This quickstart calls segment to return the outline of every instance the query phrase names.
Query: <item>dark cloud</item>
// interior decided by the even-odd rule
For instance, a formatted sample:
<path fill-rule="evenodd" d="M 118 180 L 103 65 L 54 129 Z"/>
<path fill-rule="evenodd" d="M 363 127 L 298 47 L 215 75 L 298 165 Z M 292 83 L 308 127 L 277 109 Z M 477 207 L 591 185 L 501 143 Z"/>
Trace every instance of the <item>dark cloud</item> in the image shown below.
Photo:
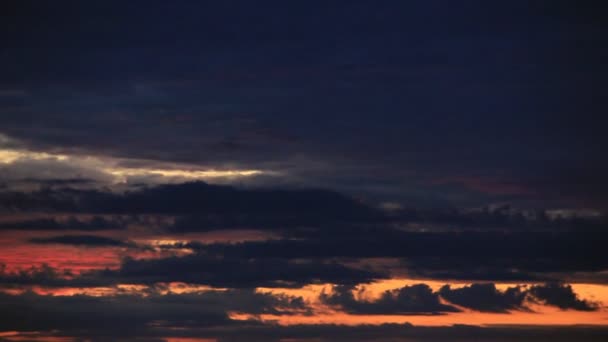
<path fill-rule="evenodd" d="M 540 301 L 546 305 L 556 306 L 562 309 L 569 309 L 583 311 L 591 311 L 598 310 L 598 305 L 579 298 L 570 285 L 550 283 L 528 287 L 522 286 L 509 287 L 503 291 L 497 289 L 494 283 L 476 283 L 455 289 L 446 284 L 437 291 L 433 291 L 428 285 L 422 283 L 414 285 L 410 285 L 397 289 L 384 291 L 379 298 L 372 300 L 359 299 L 354 296 L 357 290 L 354 286 L 333 286 L 331 294 L 321 293 L 320 300 L 326 304 L 335 306 L 347 312 L 354 314 L 433 314 L 455 312 L 459 312 L 461 307 L 483 312 L 497 312 L 504 313 L 518 310 L 529 311 L 528 301 Z M 363 289 L 360 293 L 365 293 Z"/>
<path fill-rule="evenodd" d="M 463 338 L 474 332 L 476 336 L 489 338 L 498 332 L 491 329 L 500 329 L 503 338 L 516 340 L 523 332 L 537 336 L 559 336 L 556 332 L 565 333 L 564 328 L 555 328 L 548 330 L 538 327 L 519 328 L 515 327 L 492 328 L 470 327 L 433 328 L 415 327 L 408 325 L 365 325 L 353 327 L 326 325 L 297 326 L 285 327 L 253 321 L 234 321 L 228 318 L 227 312 L 240 312 L 255 315 L 266 313 L 278 315 L 290 315 L 296 313 L 310 313 L 310 309 L 301 297 L 260 293 L 248 289 L 160 295 L 153 287 L 143 295 L 119 294 L 109 297 L 93 297 L 84 295 L 66 296 L 46 296 L 28 292 L 18 295 L 0 294 L 0 328 L 6 331 L 14 330 L 48 332 L 54 331 L 62 335 L 116 339 L 139 336 L 214 337 L 227 341 L 246 336 L 255 339 L 270 341 L 288 338 L 306 339 L 320 336 L 325 339 L 348 340 L 348 336 L 365 341 L 392 337 L 429 338 L 441 339 L 442 331 L 454 338 Z M 372 302 L 360 301 L 352 297 L 352 287 L 334 286 L 334 294 L 320 297 L 326 304 L 335 305 L 350 313 L 359 314 L 432 313 L 457 311 L 448 304 L 440 304 L 438 296 L 454 290 L 445 287 L 435 293 L 423 283 L 385 292 L 378 300 Z M 494 286 L 475 284 L 464 288 L 464 292 L 452 292 L 452 299 L 462 306 L 494 312 L 506 309 L 522 309 L 521 302 L 508 292 L 516 287 L 505 290 L 502 297 L 496 295 Z M 590 329 L 578 339 L 598 338 L 606 333 Z M 556 285 L 548 284 L 531 287 L 528 293 L 535 295 L 538 288 L 555 289 Z M 570 289 L 552 297 L 557 301 L 568 298 L 573 293 Z M 564 305 L 563 309 L 589 310 Z M 479 304 L 485 299 L 492 304 Z M 482 294 L 493 292 L 489 297 Z M 484 298 L 475 298 L 475 293 Z"/>
<path fill-rule="evenodd" d="M 479 230 L 520 231 L 572 231 L 603 230 L 608 224 L 608 218 L 600 212 L 593 210 L 552 210 L 534 209 L 528 210 L 517 208 L 508 204 L 502 204 L 466 210 L 460 209 L 427 209 L 407 208 L 391 212 L 391 217 L 396 221 L 406 225 L 416 225 L 427 230 Z"/>
<path fill-rule="evenodd" d="M 102 236 L 90 235 L 60 235 L 62 236 L 57 236 L 41 238 L 32 238 L 28 240 L 30 243 L 39 244 L 58 244 L 93 247 L 106 247 L 111 246 L 118 247 L 133 246 L 135 244 L 112 238 Z"/>
<path fill-rule="evenodd" d="M 522 309 L 527 292 L 519 287 L 509 287 L 505 292 L 497 290 L 494 284 L 488 283 L 484 284 L 474 284 L 460 288 L 453 289 L 448 285 L 443 286 L 438 293 L 443 298 L 454 304 L 470 308 L 478 311 L 493 312 L 506 312 L 510 310 L 515 310 Z"/>
<path fill-rule="evenodd" d="M 401 270 L 414 277 L 442 279 L 526 281 L 524 280 L 548 280 L 560 273 L 585 272 L 600 272 L 608 267 L 608 262 L 603 255 L 604 246 L 608 241 L 608 236 L 602 231 L 595 230 L 571 231 L 469 231 L 407 232 L 381 226 L 358 226 L 354 225 L 342 230 L 334 226 L 307 231 L 301 238 L 260 241 L 252 241 L 232 244 L 190 245 L 178 245 L 196 250 L 240 258 L 284 258 L 289 259 L 310 258 L 320 260 L 327 258 L 363 259 L 368 258 L 396 258 L 402 260 Z"/>
<path fill-rule="evenodd" d="M 220 287 L 246 288 L 253 287 L 298 287 L 313 283 L 355 284 L 369 282 L 374 279 L 388 277 L 384 273 L 371 270 L 366 270 L 350 267 L 331 260 L 324 261 L 312 260 L 290 260 L 279 258 L 245 259 L 226 256 L 199 253 L 182 257 L 173 257 L 145 260 L 125 259 L 118 271 L 105 271 L 97 273 L 99 278 L 119 282 L 152 284 L 158 282 L 169 282 L 173 281 L 202 284 Z"/>
<path fill-rule="evenodd" d="M 0 206 L 17 210 L 51 210 L 67 212 L 130 214 L 150 213 L 155 214 L 199 214 L 218 215 L 223 218 L 237 215 L 236 223 L 239 215 L 252 216 L 255 223 L 256 215 L 270 216 L 269 220 L 283 219 L 288 221 L 301 220 L 328 220 L 333 221 L 382 219 L 381 213 L 349 197 L 333 191 L 309 189 L 298 190 L 254 189 L 241 189 L 229 186 L 213 185 L 201 182 L 162 185 L 121 193 L 116 193 L 93 190 L 61 189 L 45 189 L 29 193 L 17 192 L 5 192 L 0 195 Z M 184 224 L 174 229 L 185 231 L 206 230 L 210 228 Z"/>
<path fill-rule="evenodd" d="M 442 304 L 438 295 L 426 284 L 417 284 L 394 290 L 388 290 L 384 292 L 378 300 L 368 301 L 356 299 L 353 292 L 354 287 L 350 286 L 334 286 L 331 294 L 321 294 L 320 298 L 323 303 L 330 305 L 334 305 L 346 312 L 357 314 L 436 314 L 444 312 L 457 312 L 459 310 L 449 305 Z"/>
<path fill-rule="evenodd" d="M 93 231 L 125 229 L 131 220 L 118 217 L 114 217 L 108 218 L 100 216 L 94 216 L 88 219 L 78 218 L 72 216 L 66 219 L 48 218 L 31 219 L 0 221 L 0 230 L 32 230 L 47 231 L 70 230 Z"/>
<path fill-rule="evenodd" d="M 30 178 L 23 178 L 21 179 L 14 180 L 14 182 L 33 183 L 45 187 L 61 187 L 83 185 L 93 185 L 96 181 L 91 179 L 83 178 Z"/>
<path fill-rule="evenodd" d="M 60 287 L 79 286 L 97 286 L 102 283 L 98 281 L 85 282 L 80 279 L 76 282 L 67 278 L 73 276 L 72 272 L 58 270 L 47 265 L 33 266 L 28 269 L 24 269 L 16 271 L 8 271 L 5 264 L 0 264 L 0 285 L 7 287 L 13 287 L 17 288 L 33 286 Z"/>
<path fill-rule="evenodd" d="M 345 284 L 351 285 L 370 282 L 375 279 L 387 278 L 388 274 L 381 271 L 369 270 L 348 266 L 332 260 L 290 260 L 278 258 L 245 259 L 198 253 L 181 257 L 175 256 L 153 259 L 139 259 L 125 258 L 118 269 L 91 270 L 75 275 L 68 270 L 64 271 L 45 266 L 10 272 L 4 269 L 0 276 L 0 284 L 13 286 L 26 285 L 39 285 L 45 287 L 86 287 L 111 286 L 123 283 L 153 285 L 159 283 L 180 282 L 226 288 L 283 287 L 301 287 L 309 284 L 324 283 Z M 85 246 L 108 246 L 106 242 L 89 244 L 88 238 L 83 242 L 76 238 L 78 244 Z M 142 248 L 137 246 L 111 241 L 110 247 L 118 243 L 122 246 Z M 62 243 L 76 243 L 71 241 Z"/>
<path fill-rule="evenodd" d="M 583 311 L 591 311 L 599 309 L 597 303 L 590 302 L 586 300 L 579 299 L 578 297 L 570 285 L 555 283 L 551 283 L 543 286 L 539 285 L 533 286 L 529 289 L 529 293 L 542 302 L 548 305 L 558 306 L 561 309 L 571 309 Z"/>
<path fill-rule="evenodd" d="M 106 330 L 110 333 L 117 334 L 141 331 L 154 324 L 160 327 L 205 327 L 234 325 L 236 323 L 228 318 L 228 312 L 235 311 L 256 314 L 265 313 L 286 314 L 307 309 L 300 297 L 278 296 L 256 293 L 251 290 L 229 290 L 183 294 L 169 294 L 163 295 L 150 293 L 146 296 L 120 294 L 109 297 L 95 297 L 83 295 L 65 296 L 50 296 L 40 295 L 29 292 L 19 295 L 0 294 L 0 318 L 0 330 L 42 331 L 59 330 L 72 331 L 93 331 L 102 332 Z"/>
<path fill-rule="evenodd" d="M 44 287 L 88 287 L 111 286 L 122 284 L 136 284 L 153 285 L 159 283 L 181 282 L 223 288 L 288 287 L 300 287 L 310 284 L 321 284 L 330 283 L 351 285 L 370 282 L 376 279 L 387 278 L 388 274 L 382 271 L 371 270 L 348 266 L 333 260 L 290 260 L 278 258 L 245 259 L 198 253 L 181 257 L 174 256 L 155 259 L 139 259 L 125 258 L 118 269 L 89 270 L 76 275 L 69 270 L 59 270 L 46 266 L 8 272 L 5 267 L 0 268 L 0 285 L 16 287 L 38 285 Z M 86 246 L 107 246 L 105 242 L 101 245 L 94 243 Z M 128 243 L 127 247 L 142 248 Z"/>

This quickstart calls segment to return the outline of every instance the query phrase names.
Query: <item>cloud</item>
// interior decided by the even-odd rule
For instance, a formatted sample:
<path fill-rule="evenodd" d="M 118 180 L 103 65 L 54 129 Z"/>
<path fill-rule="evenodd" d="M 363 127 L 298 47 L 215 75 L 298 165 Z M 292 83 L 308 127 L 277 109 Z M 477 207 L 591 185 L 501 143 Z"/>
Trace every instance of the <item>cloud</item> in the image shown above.
<path fill-rule="evenodd" d="M 14 271 L 8 271 L 5 264 L 0 264 L 0 285 L 7 287 L 21 288 L 23 286 L 67 287 L 72 286 L 99 286 L 100 282 L 95 280 L 90 282 L 83 281 L 82 277 L 76 281 L 72 280 L 73 274 L 69 272 L 63 272 L 47 265 L 33 266 L 29 269 Z"/>
<path fill-rule="evenodd" d="M 322 293 L 320 297 L 321 301 L 329 305 L 333 305 L 338 307 L 346 312 L 356 314 L 436 314 L 444 312 L 457 312 L 459 310 L 449 305 L 442 304 L 438 295 L 426 284 L 418 284 L 407 286 L 394 290 L 388 290 L 383 293 L 379 299 L 372 301 L 368 301 L 355 299 L 353 286 L 334 286 L 331 294 Z"/>
<path fill-rule="evenodd" d="M 451 303 L 478 311 L 489 312 L 506 312 L 516 310 L 529 310 L 528 305 L 529 302 L 539 302 L 545 305 L 554 306 L 564 309 L 583 311 L 594 311 L 599 309 L 598 304 L 579 299 L 570 285 L 551 282 L 550 283 L 528 286 L 517 286 L 509 287 L 503 291 L 497 289 L 494 283 L 478 283 L 469 285 L 459 288 L 452 288 L 448 285 L 443 286 L 438 292 L 439 295 Z"/>
<path fill-rule="evenodd" d="M 244 259 L 218 255 L 208 255 L 204 253 L 198 253 L 180 257 L 171 257 L 156 259 L 125 259 L 118 270 L 114 271 L 109 270 L 91 273 L 104 280 L 127 283 L 138 283 L 149 284 L 174 281 L 209 285 L 216 287 L 248 288 L 253 287 L 300 287 L 307 284 L 322 283 L 349 284 L 367 283 L 375 279 L 388 277 L 385 273 L 351 267 L 332 261 L 302 260 L 288 260 L 277 258 Z"/>
<path fill-rule="evenodd" d="M 205 167 L 196 164 L 164 162 L 156 160 L 134 159 L 97 155 L 83 155 L 82 151 L 67 150 L 62 153 L 54 151 L 49 152 L 28 148 L 24 143 L 7 137 L 7 142 L 0 141 L 0 180 L 9 181 L 13 187 L 20 187 L 37 185 L 41 187 L 70 185 L 82 187 L 105 186 L 114 186 L 118 183 L 144 183 L 148 184 L 173 183 L 202 180 L 217 183 L 230 183 L 244 179 L 264 176 L 268 177 L 279 176 L 278 172 L 267 170 L 230 168 L 222 167 Z M 14 144 L 23 145 L 15 149 Z"/>
<path fill-rule="evenodd" d="M 219 255 L 207 254 L 203 252 L 180 256 L 172 256 L 150 259 L 135 259 L 128 257 L 123 259 L 118 269 L 94 269 L 75 274 L 69 270 L 61 271 L 47 266 L 33 267 L 29 269 L 9 271 L 4 267 L 0 275 L 0 285 L 39 285 L 45 287 L 87 287 L 110 286 L 121 284 L 132 284 L 153 285 L 159 283 L 179 282 L 204 285 L 221 288 L 252 288 L 259 287 L 296 288 L 311 284 L 352 284 L 368 283 L 376 279 L 387 278 L 388 274 L 381 271 L 368 270 L 350 266 L 331 260 L 289 260 L 278 258 L 265 258 L 245 259 Z M 61 236 L 47 239 L 37 239 L 35 243 L 63 244 L 93 247 L 101 247 L 116 246 L 142 248 L 144 247 L 119 240 L 87 236 Z"/>
<path fill-rule="evenodd" d="M 444 209 L 438 208 L 430 209 L 408 208 L 391 211 L 391 218 L 405 226 L 416 226 L 431 230 L 443 231 L 449 230 L 486 231 L 494 230 L 499 231 L 535 231 L 600 230 L 607 225 L 608 218 L 599 211 L 587 209 L 556 210 L 540 209 L 521 209 L 508 204 L 488 205 L 479 208 L 465 209 Z"/>
<path fill-rule="evenodd" d="M 445 285 L 437 291 L 433 291 L 427 284 L 421 283 L 383 292 L 380 297 L 372 300 L 356 298 L 354 294 L 365 294 L 365 288 L 357 289 L 353 286 L 334 286 L 330 294 L 321 293 L 320 299 L 323 303 L 337 307 L 346 312 L 354 314 L 434 314 L 454 312 L 459 312 L 461 307 L 481 312 L 508 313 L 516 310 L 531 311 L 527 305 L 531 302 L 540 302 L 545 305 L 556 306 L 562 309 L 568 309 L 582 311 L 593 311 L 598 310 L 598 306 L 585 300 L 580 300 L 569 285 L 552 283 L 530 286 L 512 286 L 502 291 L 497 289 L 495 283 L 475 283 L 461 287 L 453 288 L 449 285 Z"/>
<path fill-rule="evenodd" d="M 77 332 L 84 331 L 113 334 L 126 334 L 147 329 L 151 326 L 176 328 L 197 327 L 229 326 L 239 324 L 228 317 L 228 313 L 233 311 L 254 314 L 268 313 L 277 314 L 286 314 L 307 309 L 300 297 L 282 296 L 257 293 L 251 290 L 228 290 L 226 291 L 212 291 L 182 294 L 160 294 L 152 292 L 144 296 L 119 294 L 108 297 L 99 297 L 83 295 L 65 296 L 40 295 L 31 292 L 15 295 L 0 293 L 0 326 L 1 330 L 41 331 L 60 330 Z"/>
<path fill-rule="evenodd" d="M 582 311 L 593 311 L 598 309 L 597 303 L 590 302 L 586 300 L 579 299 L 578 297 L 570 285 L 557 283 L 550 283 L 543 286 L 541 285 L 532 286 L 528 292 L 534 297 L 547 305 L 551 305 L 559 307 L 561 309 L 570 309 Z"/>
<path fill-rule="evenodd" d="M 110 246 L 119 247 L 134 246 L 134 244 L 116 239 L 107 237 L 92 235 L 60 235 L 62 236 L 57 236 L 42 238 L 32 238 L 28 240 L 30 243 L 39 244 L 58 244 L 93 247 L 106 247 Z"/>
<path fill-rule="evenodd" d="M 350 259 L 389 258 L 401 260 L 401 266 L 393 271 L 421 278 L 502 281 L 548 280 L 568 274 L 575 278 L 575 272 L 600 272 L 608 267 L 608 262 L 602 257 L 605 246 L 608 242 L 608 235 L 601 230 L 533 231 L 438 231 L 434 232 L 402 231 L 391 226 L 367 224 L 362 225 L 348 224 L 322 226 L 301 231 L 295 230 L 288 232 L 296 236 L 264 241 L 249 241 L 232 244 L 217 244 L 180 246 L 238 258 L 270 258 L 303 259 L 345 258 Z"/>
<path fill-rule="evenodd" d="M 312 189 L 296 190 L 256 189 L 240 189 L 228 186 L 214 185 L 201 182 L 191 182 L 178 184 L 168 184 L 118 193 L 90 190 L 64 189 L 45 189 L 29 193 L 13 192 L 0 193 L 0 206 L 17 210 L 51 210 L 69 212 L 136 214 L 148 213 L 157 214 L 196 214 L 219 215 L 260 215 L 284 217 L 294 220 L 299 219 L 305 220 L 312 216 L 330 220 L 357 220 L 382 219 L 381 214 L 373 209 L 346 196 L 333 191 Z M 205 227 L 191 226 L 180 230 L 190 231 L 205 230 Z"/>
<path fill-rule="evenodd" d="M 509 287 L 505 292 L 497 290 L 494 284 L 489 283 L 483 284 L 474 284 L 460 288 L 453 289 L 448 285 L 443 286 L 438 292 L 441 297 L 454 304 L 479 311 L 488 312 L 506 312 L 512 310 L 519 310 L 523 309 L 523 305 L 527 292 L 519 287 Z"/>
<path fill-rule="evenodd" d="M 190 255 L 182 257 L 168 257 L 157 259 L 124 259 L 118 270 L 108 269 L 87 271 L 75 275 L 68 271 L 61 271 L 45 266 L 11 272 L 4 270 L 0 275 L 0 285 L 39 285 L 45 287 L 87 287 L 110 286 L 121 284 L 132 284 L 153 285 L 159 283 L 179 282 L 204 285 L 221 288 L 253 288 L 257 287 L 296 288 L 311 284 L 352 284 L 368 283 L 376 279 L 387 278 L 386 274 L 378 271 L 364 270 L 348 266 L 332 261 L 315 261 L 305 260 L 291 261 L 279 259 L 240 259 L 224 258 L 220 256 Z"/>
<path fill-rule="evenodd" d="M 79 218 L 72 216 L 64 219 L 49 217 L 34 219 L 28 219 L 4 221 L 0 221 L 0 230 L 24 230 L 47 231 L 73 230 L 90 231 L 117 230 L 126 229 L 128 224 L 132 220 L 114 216 L 112 217 L 94 216 L 90 218 Z"/>

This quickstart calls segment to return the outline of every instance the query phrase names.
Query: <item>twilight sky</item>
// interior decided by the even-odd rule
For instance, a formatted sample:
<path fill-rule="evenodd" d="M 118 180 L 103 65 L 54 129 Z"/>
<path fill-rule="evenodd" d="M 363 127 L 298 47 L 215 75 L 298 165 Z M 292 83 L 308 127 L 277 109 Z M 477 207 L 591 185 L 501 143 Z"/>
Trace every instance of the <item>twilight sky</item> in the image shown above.
<path fill-rule="evenodd" d="M 462 1 L 50 1 L 8 0 L 0 3 L 0 300 L 0 341 L 164 341 L 169 342 L 280 341 L 446 341 L 605 340 L 608 336 L 608 134 L 608 88 L 608 14 L 602 1 L 528 0 Z"/>

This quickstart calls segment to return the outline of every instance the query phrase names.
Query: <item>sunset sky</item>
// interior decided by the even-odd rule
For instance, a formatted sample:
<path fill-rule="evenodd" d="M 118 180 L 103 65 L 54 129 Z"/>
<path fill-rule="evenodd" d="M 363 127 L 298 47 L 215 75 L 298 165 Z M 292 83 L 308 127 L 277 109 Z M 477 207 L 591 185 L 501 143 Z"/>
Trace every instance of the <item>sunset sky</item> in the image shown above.
<path fill-rule="evenodd" d="M 4 0 L 0 4 L 0 341 L 292 342 L 521 341 L 608 341 L 608 14 L 602 1 L 523 0 L 317 1 L 52 1 Z"/>

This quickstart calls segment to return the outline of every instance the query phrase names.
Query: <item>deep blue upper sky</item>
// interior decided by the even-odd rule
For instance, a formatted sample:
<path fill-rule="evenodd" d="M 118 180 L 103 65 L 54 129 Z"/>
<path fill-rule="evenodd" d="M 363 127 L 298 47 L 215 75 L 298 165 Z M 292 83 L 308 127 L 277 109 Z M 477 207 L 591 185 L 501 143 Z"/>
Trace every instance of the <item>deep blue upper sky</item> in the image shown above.
<path fill-rule="evenodd" d="M 77 148 L 79 153 L 185 162 L 213 167 L 259 168 L 282 171 L 282 179 L 263 180 L 264 185 L 301 185 L 331 188 L 384 201 L 394 201 L 416 206 L 439 205 L 464 206 L 503 201 L 543 207 L 606 207 L 608 189 L 605 124 L 608 38 L 600 1 L 426 1 L 422 2 L 316 1 L 232 1 L 176 3 L 164 1 L 42 2 L 2 4 L 0 63 L 0 132 L 38 151 L 61 151 Z"/>

